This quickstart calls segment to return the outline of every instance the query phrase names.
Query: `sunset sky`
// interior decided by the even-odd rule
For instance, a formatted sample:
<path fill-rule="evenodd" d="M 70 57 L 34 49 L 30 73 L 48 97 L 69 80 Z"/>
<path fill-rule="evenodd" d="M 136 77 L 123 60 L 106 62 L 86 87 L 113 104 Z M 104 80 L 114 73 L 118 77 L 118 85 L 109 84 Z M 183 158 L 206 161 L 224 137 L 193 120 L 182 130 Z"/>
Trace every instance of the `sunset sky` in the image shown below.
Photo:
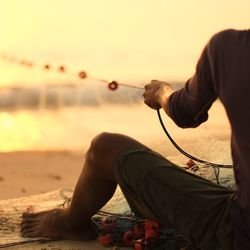
<path fill-rule="evenodd" d="M 122 113 L 126 120 L 119 118 L 120 124 L 117 123 L 115 114 L 120 114 L 120 108 L 113 108 L 106 113 L 102 110 L 88 113 L 88 109 L 79 109 L 55 113 L 45 112 L 40 112 L 45 95 L 45 85 L 69 83 L 77 84 L 85 90 L 90 87 L 94 98 L 100 98 L 101 88 L 99 83 L 87 80 L 81 81 L 77 76 L 78 71 L 85 70 L 91 78 L 110 80 L 141 86 L 153 79 L 171 82 L 185 82 L 193 73 L 201 51 L 209 39 L 215 33 L 227 28 L 244 29 L 250 29 L 250 0 L 92 0 L 0 0 L 0 52 L 13 56 L 19 63 L 11 63 L 0 58 L 0 88 L 6 86 L 24 86 L 29 87 L 38 86 L 40 97 L 39 108 L 33 112 L 22 110 L 18 112 L 0 112 L 0 151 L 11 151 L 12 150 L 74 148 L 82 144 L 82 137 L 78 135 L 90 136 L 89 130 L 97 133 L 101 131 L 117 131 L 129 134 L 141 135 L 141 124 L 136 130 L 134 121 L 147 115 L 153 123 L 144 129 L 146 133 L 141 138 L 147 138 L 149 128 L 154 126 L 150 111 L 143 116 L 141 110 L 136 109 L 132 112 L 129 107 L 126 114 Z M 73 77 L 56 71 L 59 65 L 64 65 L 69 73 L 74 73 Z M 21 60 L 30 60 L 36 66 L 31 68 L 20 65 Z M 51 64 L 52 70 L 47 71 L 43 69 L 45 64 Z M 6 94 L 6 99 L 11 91 L 7 88 L 0 93 Z M 21 101 L 15 96 L 12 101 Z M 75 122 L 78 117 L 85 117 Z M 219 114 L 216 119 L 223 117 Z M 132 118 L 128 119 L 131 112 Z"/>
<path fill-rule="evenodd" d="M 250 28 L 250 0 L 232 0 L 141 0 L 49 0 L 0 0 L 0 51 L 11 54 L 22 59 L 29 59 L 38 64 L 50 63 L 54 65 L 63 64 L 74 71 L 84 69 L 92 76 L 105 79 L 115 79 L 123 81 L 138 83 L 146 82 L 155 79 L 171 81 L 184 81 L 191 76 L 200 53 L 205 44 L 214 33 L 226 28 L 246 29 Z M 44 77 L 48 81 L 55 81 L 58 74 L 46 73 L 41 70 L 24 69 L 20 66 L 0 61 L 0 86 L 21 83 L 39 84 Z M 58 75 L 58 82 L 62 79 Z"/>

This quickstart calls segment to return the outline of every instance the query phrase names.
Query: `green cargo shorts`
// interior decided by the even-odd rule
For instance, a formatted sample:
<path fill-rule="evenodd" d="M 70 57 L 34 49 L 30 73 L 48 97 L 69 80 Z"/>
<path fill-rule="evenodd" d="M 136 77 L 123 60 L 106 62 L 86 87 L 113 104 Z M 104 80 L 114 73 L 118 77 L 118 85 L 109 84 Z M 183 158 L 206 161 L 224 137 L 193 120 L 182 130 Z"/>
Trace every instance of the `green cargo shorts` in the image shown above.
<path fill-rule="evenodd" d="M 155 220 L 170 227 L 175 229 L 185 237 L 189 241 L 194 243 L 203 250 L 232 250 L 232 228 L 230 216 L 230 206 L 234 195 L 233 191 L 221 186 L 215 184 L 210 181 L 190 173 L 172 163 L 159 154 L 143 146 L 136 146 L 128 147 L 119 155 L 116 175 L 118 184 L 119 184 L 129 204 L 131 209 L 137 216 Z"/>

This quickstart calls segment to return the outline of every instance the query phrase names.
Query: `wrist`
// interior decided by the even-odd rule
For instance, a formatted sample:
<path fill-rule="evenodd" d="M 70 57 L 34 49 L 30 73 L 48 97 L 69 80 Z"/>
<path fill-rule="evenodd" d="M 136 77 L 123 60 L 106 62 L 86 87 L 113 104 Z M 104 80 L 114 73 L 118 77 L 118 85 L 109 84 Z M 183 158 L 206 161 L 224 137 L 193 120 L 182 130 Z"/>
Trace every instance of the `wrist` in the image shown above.
<path fill-rule="evenodd" d="M 158 97 L 158 101 L 159 105 L 163 108 L 167 106 L 169 96 L 174 92 L 172 88 L 169 86 L 165 86 L 167 85 L 163 86 L 159 89 Z"/>

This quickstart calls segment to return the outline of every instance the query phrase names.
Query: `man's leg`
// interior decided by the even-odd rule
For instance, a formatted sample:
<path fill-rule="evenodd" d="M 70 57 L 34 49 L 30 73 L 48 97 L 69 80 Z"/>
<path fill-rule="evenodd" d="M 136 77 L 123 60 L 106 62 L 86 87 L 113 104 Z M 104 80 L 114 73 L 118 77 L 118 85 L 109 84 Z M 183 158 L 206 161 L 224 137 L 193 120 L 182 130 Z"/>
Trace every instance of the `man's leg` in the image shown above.
<path fill-rule="evenodd" d="M 118 162 L 117 169 L 117 180 L 132 210 L 137 216 L 155 220 L 171 228 L 175 229 L 189 241 L 195 244 L 203 250 L 217 250 L 222 249 L 229 250 L 228 244 L 224 247 L 225 242 L 232 242 L 232 225 L 230 215 L 230 208 L 234 195 L 234 191 L 215 184 L 207 180 L 183 170 L 157 153 L 147 148 L 139 147 L 126 149 Z"/>
<path fill-rule="evenodd" d="M 124 149 L 130 146 L 140 146 L 141 144 L 129 137 L 118 134 L 103 133 L 94 138 L 87 153 L 82 171 L 75 188 L 72 201 L 69 207 L 65 209 L 55 209 L 38 213 L 24 213 L 21 225 L 21 232 L 24 237 L 49 237 L 61 239 L 84 240 L 89 240 L 96 237 L 95 231 L 91 225 L 91 221 L 90 219 L 114 194 L 117 185 L 116 176 L 116 160 L 120 152 Z"/>

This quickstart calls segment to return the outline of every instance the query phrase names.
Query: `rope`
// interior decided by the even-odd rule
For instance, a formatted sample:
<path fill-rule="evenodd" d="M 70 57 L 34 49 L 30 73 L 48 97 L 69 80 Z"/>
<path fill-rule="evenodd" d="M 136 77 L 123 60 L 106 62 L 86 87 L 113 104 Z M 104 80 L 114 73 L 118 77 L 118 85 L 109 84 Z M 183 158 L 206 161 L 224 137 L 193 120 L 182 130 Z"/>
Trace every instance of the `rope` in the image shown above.
<path fill-rule="evenodd" d="M 176 143 L 167 130 L 163 122 L 159 109 L 157 109 L 157 113 L 159 120 L 160 123 L 163 130 L 170 141 L 173 144 L 177 150 L 190 159 L 191 159 L 196 162 L 198 162 L 207 166 L 213 167 L 216 180 L 218 184 L 220 184 L 219 177 L 220 172 L 220 168 L 232 168 L 232 165 L 222 164 L 213 163 L 211 162 L 200 159 L 190 154 L 185 151 Z"/>
<path fill-rule="evenodd" d="M 66 75 L 74 77 L 77 77 L 83 80 L 87 79 L 99 82 L 100 83 L 108 84 L 108 88 L 111 90 L 115 90 L 120 86 L 137 89 L 145 89 L 142 87 L 130 84 L 122 83 L 116 81 L 110 80 L 99 79 L 94 77 L 90 77 L 87 73 L 86 71 L 82 70 L 78 72 L 75 73 L 67 69 L 69 68 L 63 65 L 57 65 L 57 67 L 54 67 L 50 64 L 45 64 L 39 65 L 29 60 L 17 58 L 15 56 L 8 54 L 4 53 L 0 51 L 0 59 L 1 59 L 10 63 L 14 63 L 29 68 L 36 68 L 40 67 L 40 69 L 42 69 L 48 72 L 57 72 Z"/>
<path fill-rule="evenodd" d="M 198 162 L 207 166 L 213 167 L 216 180 L 219 185 L 219 180 L 220 168 L 232 168 L 232 165 L 219 164 L 206 161 L 193 156 L 188 153 L 178 146 L 178 145 L 172 138 L 168 132 L 162 120 L 159 109 L 157 111 L 158 117 L 163 130 L 171 142 L 179 152 L 183 153 L 182 154 L 196 162 Z M 143 87 L 139 86 L 122 83 L 115 81 L 111 81 L 89 77 L 86 72 L 87 71 L 81 71 L 78 73 L 78 77 L 82 79 L 87 79 L 85 78 L 91 79 L 98 82 L 108 84 L 108 88 L 111 90 L 115 90 L 120 86 L 137 89 L 144 89 Z M 0 53 L 0 58 L 3 60 L 8 61 L 14 63 L 18 63 L 23 66 L 30 67 L 34 67 L 35 65 L 31 61 L 25 60 L 20 60 L 11 55 L 1 52 Z M 76 74 L 69 71 L 67 69 L 64 65 L 60 65 L 62 66 L 57 67 L 57 71 L 58 71 L 67 75 L 74 76 L 76 76 Z M 53 70 L 53 69 L 50 64 L 44 64 L 42 66 L 44 70 L 49 71 Z M 71 201 L 66 201 L 69 202 Z M 67 204 L 62 204 L 65 205 Z"/>
<path fill-rule="evenodd" d="M 35 243 L 42 244 L 50 242 L 58 241 L 59 240 L 51 239 L 35 239 L 33 240 L 20 241 L 16 242 L 3 244 L 0 244 L 0 250 L 1 248 L 4 249 L 10 247 L 22 245 L 31 243 Z"/>
<path fill-rule="evenodd" d="M 60 190 L 59 196 L 60 195 L 64 201 L 63 203 L 58 206 L 65 208 L 63 207 L 69 206 L 72 200 L 72 196 L 69 197 L 69 196 L 65 194 L 66 192 L 71 193 L 73 193 L 73 190 L 71 189 L 62 189 L 64 190 Z"/>

